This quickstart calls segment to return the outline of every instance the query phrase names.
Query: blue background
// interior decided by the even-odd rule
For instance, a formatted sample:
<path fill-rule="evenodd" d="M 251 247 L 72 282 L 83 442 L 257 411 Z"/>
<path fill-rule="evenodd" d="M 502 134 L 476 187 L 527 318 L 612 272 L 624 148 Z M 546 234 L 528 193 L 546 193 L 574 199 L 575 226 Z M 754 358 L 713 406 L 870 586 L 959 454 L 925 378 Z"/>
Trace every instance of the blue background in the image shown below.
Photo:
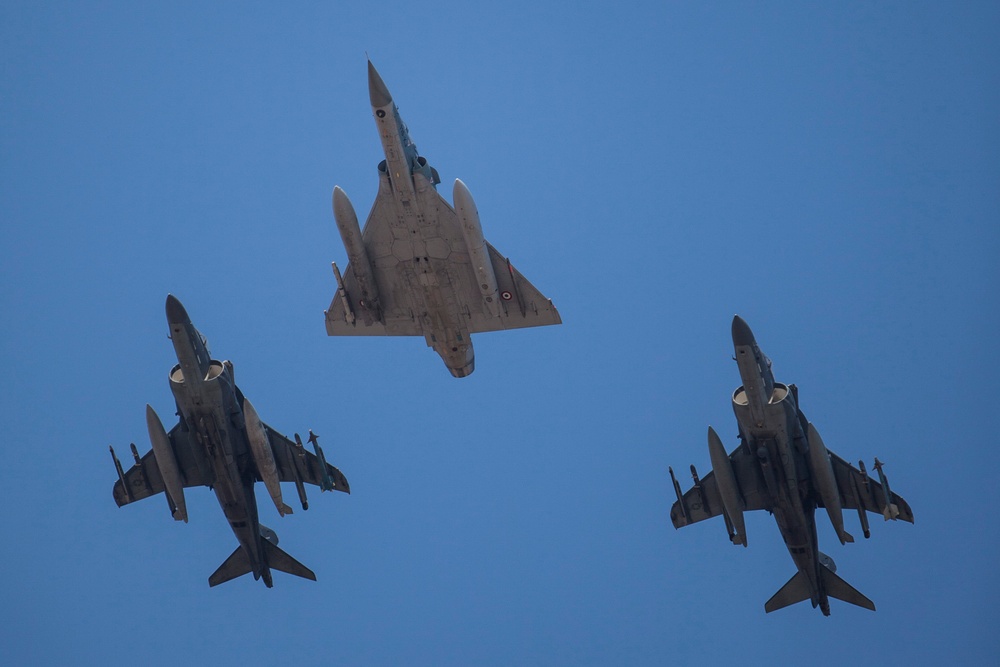
<path fill-rule="evenodd" d="M 0 7 L 0 305 L 2 456 L 0 643 L 10 664 L 285 664 L 327 661 L 351 665 L 543 665 L 713 663 L 981 664 L 995 659 L 1000 540 L 996 393 L 1000 228 L 1000 6 L 993 2 L 775 3 L 402 3 L 375 3 L 82 3 L 4 2 Z M 380 148 L 367 97 L 366 51 L 384 77 L 420 150 L 441 173 L 445 197 L 460 177 L 476 197 L 486 237 L 560 308 L 563 326 L 475 336 L 477 371 L 457 381 L 420 338 L 328 339 L 322 317 L 335 289 L 329 261 L 347 262 L 329 207 L 332 186 L 343 186 L 363 219 L 375 195 Z M 798 383 L 803 408 L 831 449 L 849 461 L 884 459 L 893 488 L 912 504 L 916 525 L 872 523 L 872 540 L 863 540 L 853 512 L 844 518 L 859 542 L 841 547 L 822 513 L 819 539 L 845 579 L 877 603 L 876 614 L 833 600 L 830 619 L 803 603 L 766 616 L 762 605 L 795 571 L 770 516 L 747 516 L 748 550 L 729 545 L 721 520 L 673 530 L 668 464 L 688 488 L 687 464 L 708 472 L 707 425 L 736 445 L 729 395 L 739 383 L 728 327 L 735 312 L 751 324 L 780 381 Z M 209 590 L 206 579 L 236 545 L 211 491 L 188 490 L 189 524 L 173 523 L 159 498 L 117 509 L 108 443 L 128 460 L 129 440 L 146 452 L 145 402 L 171 420 L 167 373 L 174 362 L 164 315 L 166 293 L 179 296 L 218 357 L 234 360 L 238 383 L 266 421 L 283 433 L 316 429 L 329 459 L 351 480 L 353 495 L 311 493 L 311 510 L 280 519 L 260 487 L 262 520 L 280 533 L 282 547 L 317 573 L 316 583 L 277 573 L 272 591 L 248 577 Z"/>

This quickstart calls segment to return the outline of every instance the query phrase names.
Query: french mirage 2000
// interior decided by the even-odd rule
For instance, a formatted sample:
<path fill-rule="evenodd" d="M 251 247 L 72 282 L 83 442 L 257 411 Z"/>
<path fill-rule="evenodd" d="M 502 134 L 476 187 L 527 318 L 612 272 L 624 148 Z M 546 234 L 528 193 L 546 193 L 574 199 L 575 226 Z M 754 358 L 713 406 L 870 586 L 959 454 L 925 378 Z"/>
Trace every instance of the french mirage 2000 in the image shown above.
<path fill-rule="evenodd" d="M 806 600 L 829 616 L 829 596 L 875 611 L 874 603 L 836 575 L 833 560 L 819 551 L 814 515 L 816 507 L 824 507 L 842 544 L 855 541 L 844 529 L 842 509 L 856 509 L 865 538 L 871 536 L 866 511 L 882 514 L 886 521 L 899 519 L 912 523 L 914 517 L 906 501 L 891 491 L 879 460 L 874 461 L 881 483 L 870 478 L 862 461 L 859 470 L 828 450 L 816 429 L 799 409 L 797 387 L 775 382 L 769 359 L 762 353 L 748 325 L 737 315 L 732 322 L 732 336 L 742 384 L 731 397 L 739 428 L 740 446 L 727 456 L 721 440 L 710 426 L 708 430 L 708 447 L 713 470 L 700 480 L 694 466 L 690 467 L 695 486 L 683 495 L 671 468 L 670 473 L 677 500 L 670 511 L 673 525 L 678 528 L 722 514 L 732 544 L 747 545 L 743 511 L 764 510 L 772 513 L 798 571 L 765 605 L 766 613 Z"/>
<path fill-rule="evenodd" d="M 420 336 L 439 354 L 454 377 L 466 377 L 475 370 L 471 333 L 557 324 L 562 320 L 552 304 L 484 239 L 477 209 L 467 186 L 456 179 L 453 190 L 454 208 L 435 190 L 440 176 L 417 151 L 390 93 L 369 60 L 368 71 L 370 101 L 386 158 L 378 165 L 379 189 L 362 232 L 354 208 L 343 190 L 336 186 L 333 195 L 334 216 L 350 261 L 343 275 L 333 263 L 337 291 L 325 315 L 327 333 L 331 336 L 381 335 Z"/>
<path fill-rule="evenodd" d="M 297 433 L 294 443 L 262 422 L 250 401 L 246 399 L 235 383 L 233 363 L 211 359 L 206 340 L 196 329 L 178 298 L 168 294 L 166 312 L 171 338 L 179 362 L 168 375 L 180 422 L 167 433 L 152 406 L 146 406 L 146 419 L 152 450 L 140 458 L 134 443 L 130 446 L 136 463 L 125 473 L 112 447 L 111 452 L 119 479 L 114 485 L 113 496 L 119 507 L 164 492 L 173 519 L 188 522 L 184 487 L 207 486 L 213 489 L 240 545 L 208 580 L 211 587 L 248 573 L 272 587 L 272 569 L 315 581 L 315 574 L 279 548 L 275 532 L 259 523 L 254 487 L 256 481 L 263 481 L 281 517 L 293 510 L 283 502 L 280 482 L 294 482 L 303 510 L 308 508 L 304 484 L 350 493 L 348 482 L 338 469 L 328 464 L 311 430 L 309 440 L 316 454 L 306 451 Z"/>

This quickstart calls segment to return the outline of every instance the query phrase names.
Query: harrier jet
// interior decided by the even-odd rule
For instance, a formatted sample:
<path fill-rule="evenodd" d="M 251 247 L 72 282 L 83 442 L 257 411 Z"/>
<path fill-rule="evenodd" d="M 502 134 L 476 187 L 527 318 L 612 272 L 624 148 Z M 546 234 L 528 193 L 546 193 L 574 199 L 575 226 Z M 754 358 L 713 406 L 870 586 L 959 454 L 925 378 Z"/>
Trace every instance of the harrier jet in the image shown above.
<path fill-rule="evenodd" d="M 167 433 L 152 406 L 146 405 L 146 419 L 152 450 L 140 458 L 134 443 L 131 448 L 135 464 L 125 473 L 112 447 L 111 452 L 119 479 L 114 485 L 113 496 L 119 507 L 164 492 L 173 519 L 188 522 L 184 487 L 207 486 L 213 489 L 240 545 L 208 580 L 211 587 L 248 573 L 272 587 L 271 568 L 314 581 L 316 574 L 277 547 L 277 537 L 274 531 L 259 523 L 254 487 L 256 481 L 263 481 L 281 517 L 293 510 L 283 502 L 280 482 L 294 482 L 303 510 L 308 508 L 304 484 L 350 493 L 348 482 L 338 469 L 328 464 L 314 434 L 309 435 L 316 455 L 306 451 L 297 433 L 294 443 L 262 422 L 250 401 L 246 399 L 235 383 L 232 362 L 212 360 L 204 337 L 196 330 L 180 301 L 168 294 L 166 310 L 171 339 L 179 362 L 170 372 L 169 379 L 180 422 Z"/>
<path fill-rule="evenodd" d="M 708 443 L 713 470 L 700 480 L 693 464 L 690 469 L 695 486 L 683 495 L 671 468 L 670 473 L 677 500 L 671 508 L 671 519 L 675 529 L 722 514 L 731 542 L 747 546 L 743 511 L 766 510 L 773 515 L 798 571 L 764 606 L 767 613 L 807 599 L 829 616 L 829 596 L 875 611 L 874 603 L 835 574 L 836 567 L 832 559 L 818 551 L 815 508 L 824 507 L 842 544 L 855 540 L 843 527 L 842 509 L 856 509 L 865 538 L 871 536 L 866 511 L 881 514 L 887 521 L 900 519 L 912 523 L 914 517 L 906 501 L 891 491 L 879 460 L 874 460 L 880 483 L 870 478 L 863 463 L 859 461 L 860 471 L 827 449 L 819 434 L 799 408 L 797 387 L 775 382 L 769 359 L 762 353 L 748 325 L 737 315 L 732 322 L 732 338 L 743 385 L 734 392 L 732 402 L 739 428 L 740 444 L 728 457 L 717 433 L 709 426 Z"/>
<path fill-rule="evenodd" d="M 376 199 L 362 232 L 353 206 L 342 189 L 335 186 L 333 196 L 334 216 L 350 261 L 343 275 L 333 263 L 337 291 L 325 315 L 327 334 L 333 336 L 387 335 L 398 336 L 421 336 L 439 354 L 454 377 L 466 377 L 474 371 L 474 354 L 471 333 L 557 324 L 562 323 L 556 308 L 484 238 L 478 212 L 469 190 L 459 179 L 454 182 L 453 206 L 435 190 L 440 181 L 437 171 L 419 154 L 381 77 L 369 60 L 368 71 L 370 101 L 386 159 L 378 164 L 379 186 Z"/>

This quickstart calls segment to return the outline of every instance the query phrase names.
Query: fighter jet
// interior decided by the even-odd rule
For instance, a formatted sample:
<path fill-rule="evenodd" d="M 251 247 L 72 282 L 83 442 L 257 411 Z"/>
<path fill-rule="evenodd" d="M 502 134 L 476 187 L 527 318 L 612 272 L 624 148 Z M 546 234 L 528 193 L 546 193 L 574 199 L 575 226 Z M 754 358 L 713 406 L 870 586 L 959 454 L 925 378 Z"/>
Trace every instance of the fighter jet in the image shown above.
<path fill-rule="evenodd" d="M 439 354 L 454 377 L 466 377 L 474 371 L 474 353 L 470 333 L 557 324 L 562 323 L 556 308 L 483 237 L 478 211 L 469 191 L 463 182 L 456 179 L 453 190 L 454 207 L 435 190 L 441 178 L 418 151 L 383 80 L 369 60 L 368 71 L 370 102 L 386 158 L 378 164 L 379 186 L 376 199 L 362 232 L 353 206 L 340 186 L 333 189 L 334 216 L 350 261 L 343 276 L 334 262 L 332 266 L 338 289 L 324 317 L 329 336 L 385 335 L 422 337 Z"/>
<path fill-rule="evenodd" d="M 152 450 L 140 458 L 135 444 L 130 445 L 136 463 L 125 473 L 112 447 L 111 452 L 119 479 L 112 487 L 115 500 L 119 507 L 163 492 L 173 519 L 188 522 L 184 488 L 207 486 L 213 489 L 240 545 L 208 579 L 211 587 L 248 573 L 272 588 L 272 569 L 315 581 L 316 574 L 277 547 L 278 539 L 274 531 L 259 523 L 254 487 L 256 481 L 263 481 L 281 517 L 293 510 L 283 502 L 280 482 L 294 482 L 303 510 L 308 509 L 304 483 L 350 493 L 348 482 L 338 469 L 328 464 L 314 436 L 311 440 L 316 454 L 306 452 L 297 433 L 294 443 L 261 421 L 254 407 L 235 384 L 233 363 L 211 359 L 206 340 L 196 329 L 178 298 L 168 294 L 166 312 L 171 338 L 178 362 L 169 373 L 169 381 L 176 403 L 179 423 L 167 433 L 152 406 L 146 405 L 146 419 Z"/>
<path fill-rule="evenodd" d="M 866 511 L 882 514 L 886 520 L 914 521 L 907 502 L 890 490 L 880 462 L 874 459 L 881 483 L 870 478 L 862 461 L 857 469 L 827 449 L 817 430 L 800 411 L 797 386 L 775 382 L 770 360 L 762 353 L 748 325 L 737 315 L 731 324 L 735 355 L 743 384 L 733 393 L 732 402 L 739 428 L 740 445 L 727 456 L 721 440 L 710 426 L 708 430 L 708 447 L 713 470 L 700 480 L 694 465 L 690 467 L 695 486 L 683 495 L 672 469 L 668 469 L 677 499 L 671 508 L 671 518 L 675 529 L 722 514 L 732 544 L 747 545 L 743 511 L 766 510 L 773 515 L 798 572 L 764 605 L 767 613 L 806 600 L 829 616 L 829 596 L 874 611 L 874 603 L 835 574 L 836 566 L 832 559 L 819 551 L 814 513 L 817 507 L 825 508 L 842 545 L 855 539 L 844 530 L 842 509 L 856 509 L 865 538 L 871 537 Z"/>

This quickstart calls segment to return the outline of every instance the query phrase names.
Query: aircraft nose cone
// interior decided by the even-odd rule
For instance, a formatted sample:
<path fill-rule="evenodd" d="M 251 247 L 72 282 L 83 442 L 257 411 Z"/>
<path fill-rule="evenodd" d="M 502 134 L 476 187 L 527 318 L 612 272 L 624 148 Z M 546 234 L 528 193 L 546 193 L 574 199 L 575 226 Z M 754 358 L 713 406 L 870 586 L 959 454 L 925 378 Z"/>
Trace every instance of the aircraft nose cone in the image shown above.
<path fill-rule="evenodd" d="M 369 59 L 368 64 L 368 70 L 369 90 L 371 106 L 377 108 L 388 106 L 392 101 L 392 97 L 379 74 Z"/>
<path fill-rule="evenodd" d="M 755 338 L 751 330 L 745 321 L 737 315 L 735 315 L 732 324 L 732 335 L 734 346 L 747 346 L 751 345 L 755 342 Z"/>
<path fill-rule="evenodd" d="M 166 302 L 166 313 L 168 322 L 173 323 L 189 324 L 191 321 L 184 307 L 178 299 L 171 294 L 168 294 Z"/>

